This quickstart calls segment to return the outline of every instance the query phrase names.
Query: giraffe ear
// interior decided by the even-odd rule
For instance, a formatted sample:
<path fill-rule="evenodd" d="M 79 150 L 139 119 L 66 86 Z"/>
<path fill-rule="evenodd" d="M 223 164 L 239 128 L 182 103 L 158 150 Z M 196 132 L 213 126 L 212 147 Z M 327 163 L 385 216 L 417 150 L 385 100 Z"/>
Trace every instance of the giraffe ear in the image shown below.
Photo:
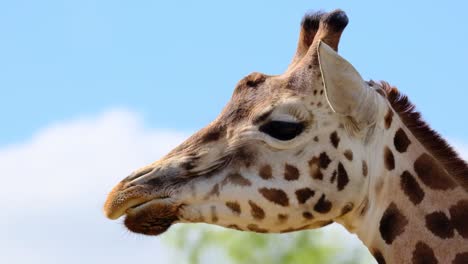
<path fill-rule="evenodd" d="M 320 70 L 324 86 L 326 98 L 333 111 L 339 114 L 347 117 L 351 117 L 358 127 L 366 127 L 375 122 L 378 107 L 376 93 L 370 88 L 357 71 L 351 64 L 339 55 L 328 45 L 320 41 L 317 48 Z"/>

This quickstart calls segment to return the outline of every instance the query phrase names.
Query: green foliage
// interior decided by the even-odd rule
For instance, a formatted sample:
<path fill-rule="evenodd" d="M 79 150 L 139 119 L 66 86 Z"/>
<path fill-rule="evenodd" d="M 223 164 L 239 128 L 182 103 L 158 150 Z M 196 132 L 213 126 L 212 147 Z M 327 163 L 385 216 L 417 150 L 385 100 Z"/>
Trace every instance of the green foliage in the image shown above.
<path fill-rule="evenodd" d="M 324 232 L 320 230 L 303 231 L 284 234 L 261 234 L 231 230 L 212 226 L 191 224 L 173 227 L 164 238 L 177 249 L 177 259 L 175 263 L 206 264 L 203 260 L 217 258 L 213 263 L 227 263 L 242 264 L 265 263 L 271 264 L 326 263 L 335 263 L 356 264 L 373 263 L 372 257 L 368 253 L 367 249 L 344 242 L 350 238 L 343 237 L 343 233 L 335 230 L 328 230 Z"/>

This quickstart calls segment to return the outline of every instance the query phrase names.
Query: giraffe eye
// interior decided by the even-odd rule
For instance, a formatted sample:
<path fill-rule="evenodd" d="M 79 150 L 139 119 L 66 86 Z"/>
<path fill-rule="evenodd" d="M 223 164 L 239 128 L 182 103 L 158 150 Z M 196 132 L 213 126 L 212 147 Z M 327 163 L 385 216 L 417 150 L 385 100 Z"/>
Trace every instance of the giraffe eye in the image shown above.
<path fill-rule="evenodd" d="M 282 121 L 271 121 L 262 125 L 259 129 L 260 131 L 269 135 L 274 138 L 281 140 L 290 140 L 301 134 L 304 129 L 304 125 L 305 124 L 301 123 Z"/>

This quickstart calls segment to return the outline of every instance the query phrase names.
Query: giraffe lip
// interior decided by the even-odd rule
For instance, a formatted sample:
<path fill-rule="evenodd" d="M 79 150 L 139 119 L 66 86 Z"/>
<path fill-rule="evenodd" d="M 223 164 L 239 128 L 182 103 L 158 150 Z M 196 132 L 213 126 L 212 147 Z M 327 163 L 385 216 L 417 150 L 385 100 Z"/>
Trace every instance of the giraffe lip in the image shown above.
<path fill-rule="evenodd" d="M 178 214 L 179 206 L 175 204 L 173 199 L 169 198 L 157 198 L 133 206 L 127 209 L 125 213 L 126 215 L 124 222 L 125 226 L 131 231 L 136 233 L 148 235 L 158 235 L 164 233 L 175 222 L 179 219 Z"/>

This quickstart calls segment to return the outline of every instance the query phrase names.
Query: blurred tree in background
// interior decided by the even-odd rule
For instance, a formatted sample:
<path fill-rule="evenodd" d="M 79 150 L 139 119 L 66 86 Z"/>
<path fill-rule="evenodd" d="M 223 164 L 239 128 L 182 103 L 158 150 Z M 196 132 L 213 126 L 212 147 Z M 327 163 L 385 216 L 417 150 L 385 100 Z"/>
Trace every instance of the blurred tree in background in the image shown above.
<path fill-rule="evenodd" d="M 335 225 L 318 230 L 303 231 L 284 234 L 261 234 L 231 230 L 202 224 L 192 224 L 173 227 L 170 232 L 166 233 L 165 238 L 170 244 L 176 248 L 174 263 L 201 264 L 215 263 L 220 264 L 254 264 L 258 263 L 273 264 L 327 263 L 360 264 L 370 264 L 375 262 L 366 248 L 360 243 Z"/>

